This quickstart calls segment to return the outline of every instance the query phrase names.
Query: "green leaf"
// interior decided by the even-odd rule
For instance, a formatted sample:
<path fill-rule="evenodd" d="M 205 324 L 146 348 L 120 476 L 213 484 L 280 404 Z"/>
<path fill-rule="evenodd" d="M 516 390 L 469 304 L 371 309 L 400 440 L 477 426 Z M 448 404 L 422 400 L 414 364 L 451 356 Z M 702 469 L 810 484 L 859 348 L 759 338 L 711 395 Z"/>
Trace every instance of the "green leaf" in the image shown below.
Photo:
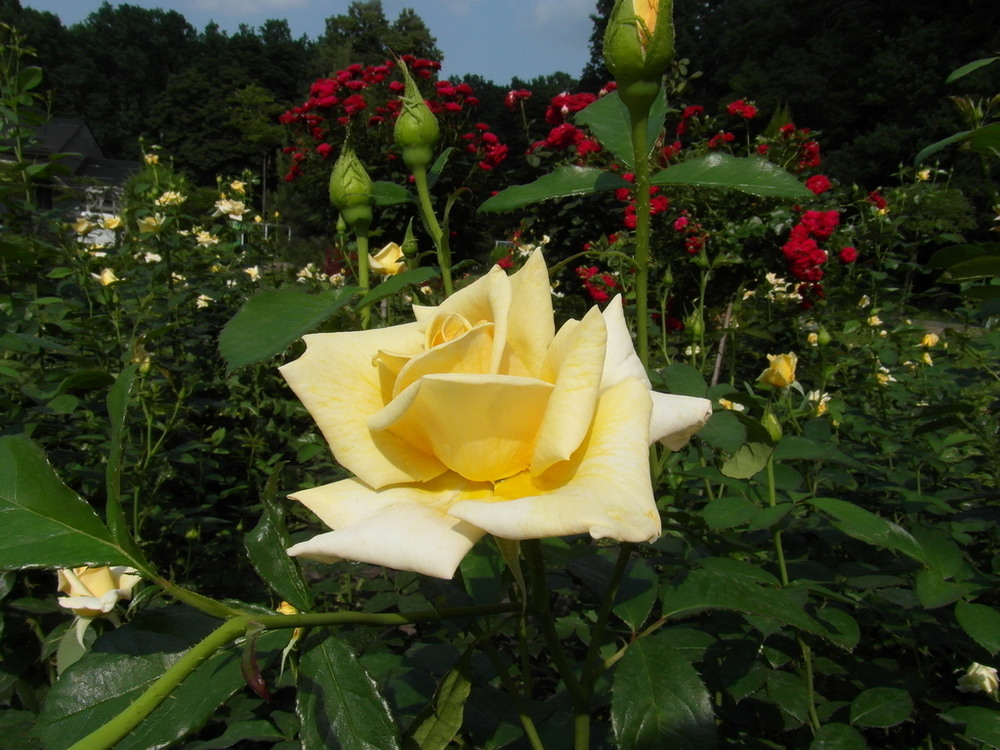
<path fill-rule="evenodd" d="M 619 587 L 614 605 L 613 612 L 625 622 L 633 632 L 637 632 L 647 620 L 658 595 L 659 578 L 657 572 L 640 557 L 632 560 Z"/>
<path fill-rule="evenodd" d="M 876 687 L 864 691 L 852 701 L 850 709 L 850 723 L 856 726 L 882 728 L 895 726 L 907 720 L 913 709 L 912 699 L 905 689 L 893 687 Z"/>
<path fill-rule="evenodd" d="M 373 194 L 375 205 L 380 206 L 388 206 L 411 202 L 414 200 L 414 196 L 404 187 L 396 183 L 380 181 L 375 181 L 373 184 Z"/>
<path fill-rule="evenodd" d="M 780 167 L 764 158 L 756 156 L 741 158 L 721 153 L 713 153 L 706 156 L 690 159 L 662 170 L 653 175 L 651 182 L 655 185 L 675 185 L 728 188 L 763 197 L 805 199 L 813 197 L 812 193 L 795 177 Z"/>
<path fill-rule="evenodd" d="M 963 706 L 951 710 L 940 716 L 949 722 L 965 724 L 964 736 L 975 741 L 985 743 L 994 748 L 1000 748 L 1000 712 L 993 708 L 987 708 L 975 706 Z"/>
<path fill-rule="evenodd" d="M 358 291 L 357 287 L 345 287 L 338 290 L 317 295 L 286 289 L 264 291 L 248 299 L 234 317 L 226 324 L 219 338 L 219 349 L 230 371 L 267 359 L 280 353 L 294 341 L 313 330 L 351 300 Z"/>
<path fill-rule="evenodd" d="M 391 276 L 370 291 L 358 302 L 357 307 L 360 309 L 393 295 L 408 286 L 423 284 L 427 281 L 438 276 L 439 272 L 436 268 L 422 267 L 407 270 Z"/>
<path fill-rule="evenodd" d="M 685 363 L 673 363 L 656 373 L 660 382 L 665 386 L 669 393 L 699 397 L 705 397 L 708 387 L 704 378 L 699 370 Z"/>
<path fill-rule="evenodd" d="M 629 183 L 617 174 L 596 168 L 573 166 L 559 166 L 554 171 L 528 184 L 512 186 L 501 191 L 484 202 L 478 209 L 482 212 L 504 212 L 546 200 L 577 195 L 587 195 L 598 191 L 632 187 Z"/>
<path fill-rule="evenodd" d="M 631 135 L 631 123 L 628 113 L 616 91 L 599 98 L 575 115 L 575 125 L 587 127 L 602 145 L 629 169 L 634 167 L 634 158 Z M 661 91 L 652 104 L 647 123 L 647 133 L 646 154 L 651 152 L 662 130 L 666 109 L 666 100 Z"/>
<path fill-rule="evenodd" d="M 122 547 L 128 550 L 131 556 L 138 559 L 144 559 L 143 554 L 129 532 L 125 515 L 120 500 L 122 440 L 124 431 L 126 410 L 138 368 L 132 364 L 121 371 L 107 395 L 107 404 L 110 426 L 110 443 L 105 474 L 106 480 L 106 496 L 105 517 L 113 540 Z"/>
<path fill-rule="evenodd" d="M 414 743 L 422 750 L 446 750 L 462 728 L 465 704 L 471 691 L 470 668 L 471 651 L 467 651 L 451 669 L 447 672 L 438 686 L 432 703 L 415 718 L 409 733 Z"/>
<path fill-rule="evenodd" d="M 848 725 L 837 723 L 823 724 L 817 731 L 808 750 L 867 750 L 868 746 L 862 735 L 856 730 Z"/>
<path fill-rule="evenodd" d="M 757 442 L 750 442 L 743 445 L 721 464 L 720 471 L 727 477 L 738 479 L 747 479 L 754 476 L 765 467 L 773 451 L 773 447 L 765 443 Z"/>
<path fill-rule="evenodd" d="M 966 64 L 953 71 L 946 79 L 945 83 L 951 83 L 967 75 L 1000 59 L 1000 57 L 992 57 L 979 59 Z"/>
<path fill-rule="evenodd" d="M 994 122 L 975 129 L 969 134 L 968 141 L 972 150 L 988 155 L 996 154 L 1000 149 L 1000 122 Z"/>
<path fill-rule="evenodd" d="M 285 526 L 282 511 L 275 500 L 277 489 L 277 481 L 282 467 L 278 466 L 270 476 L 261 498 L 263 510 L 259 523 L 243 539 L 252 564 L 260 576 L 285 600 L 300 610 L 312 610 L 313 600 L 298 563 L 285 552 L 291 545 Z"/>
<path fill-rule="evenodd" d="M 941 275 L 941 280 L 953 283 L 972 281 L 987 278 L 1000 277 L 1000 257 L 991 255 L 984 255 L 979 257 L 970 259 L 949 267 Z"/>
<path fill-rule="evenodd" d="M 300 662 L 300 684 L 297 709 L 302 727 L 300 738 L 303 750 L 325 750 L 332 747 L 341 747 L 345 750 L 398 750 L 400 746 L 396 730 L 385 699 L 380 695 L 375 684 L 346 643 L 328 635 L 302 654 Z"/>
<path fill-rule="evenodd" d="M 926 569 L 918 572 L 916 578 L 916 591 L 921 604 L 924 608 L 929 609 L 947 605 L 970 593 L 978 587 L 974 584 L 953 582 L 945 579 L 937 569 Z"/>
<path fill-rule="evenodd" d="M 19 569 L 33 567 L 48 567 L 52 568 L 120 564 L 137 564 L 113 541 L 109 531 L 88 503 L 62 483 L 40 448 L 24 436 L 1 436 L 0 441 L 0 529 L 0 569 Z"/>
<path fill-rule="evenodd" d="M 1000 613 L 994 608 L 984 605 L 960 601 L 955 606 L 955 615 L 960 625 L 967 635 L 992 654 L 996 654 L 1000 649 Z"/>
<path fill-rule="evenodd" d="M 794 435 L 789 435 L 782 438 L 776 445 L 774 453 L 774 460 L 816 460 L 837 458 L 843 456 L 833 442 L 818 442 L 805 437 Z"/>
<path fill-rule="evenodd" d="M 91 651 L 67 669 L 49 692 L 39 718 L 39 733 L 47 750 L 61 750 L 100 727 L 127 707 L 195 643 L 216 628 L 220 621 L 186 607 L 170 607 L 146 611 L 131 622 L 102 636 Z M 145 750 L 152 747 L 163 747 L 202 727 L 212 716 L 218 707 L 245 684 L 240 667 L 240 649 L 230 648 L 215 654 L 194 670 L 148 718 L 115 746 L 119 750 Z M 267 651 L 267 659 L 274 659 L 289 634 L 276 631 L 258 639 L 259 652 Z"/>
<path fill-rule="evenodd" d="M 747 439 L 747 429 L 734 413 L 728 410 L 714 412 L 702 429 L 698 431 L 698 436 L 701 440 L 714 447 L 729 453 L 735 452 Z"/>
<path fill-rule="evenodd" d="M 671 646 L 668 633 L 659 634 L 640 639 L 630 645 L 615 670 L 612 682 L 611 714 L 613 730 L 619 748 L 626 750 L 669 747 L 673 750 L 702 750 L 716 745 L 716 730 L 711 698 L 699 675 L 690 662 Z"/>
<path fill-rule="evenodd" d="M 847 535 L 876 546 L 898 551 L 918 561 L 923 563 L 923 553 L 917 541 L 902 527 L 852 503 L 832 498 L 817 498 L 807 501 L 829 515 L 834 526 Z"/>
<path fill-rule="evenodd" d="M 735 527 L 748 523 L 761 512 L 760 506 L 742 497 L 730 496 L 725 496 L 710 501 L 705 507 L 702 513 L 706 523 L 711 529 L 722 529 Z"/>
<path fill-rule="evenodd" d="M 914 159 L 914 166 L 918 166 L 934 154 L 942 150 L 952 144 L 966 139 L 972 131 L 967 130 L 955 133 L 932 144 L 926 147 L 919 152 Z"/>
<path fill-rule="evenodd" d="M 20 92 L 30 91 L 40 85 L 43 79 L 43 73 L 42 68 L 35 66 L 28 66 L 21 69 L 17 77 L 17 90 Z"/>
<path fill-rule="evenodd" d="M 781 589 L 761 585 L 747 576 L 733 575 L 717 570 L 700 569 L 690 572 L 681 582 L 667 586 L 661 597 L 664 603 L 663 617 L 668 618 L 687 616 L 703 610 L 719 609 L 739 612 L 772 619 L 808 632 L 837 640 L 836 635 L 803 611 L 800 601 Z"/>
<path fill-rule="evenodd" d="M 1000 243 L 969 243 L 947 246 L 934 252 L 925 265 L 934 268 L 944 269 L 984 255 L 1000 257 Z"/>

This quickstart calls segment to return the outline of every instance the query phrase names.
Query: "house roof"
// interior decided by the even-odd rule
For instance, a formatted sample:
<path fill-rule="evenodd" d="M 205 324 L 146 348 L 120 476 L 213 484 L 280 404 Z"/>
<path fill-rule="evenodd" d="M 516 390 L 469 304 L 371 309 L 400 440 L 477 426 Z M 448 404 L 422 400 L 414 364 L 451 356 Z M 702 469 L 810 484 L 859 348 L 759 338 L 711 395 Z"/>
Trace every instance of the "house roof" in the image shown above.
<path fill-rule="evenodd" d="M 140 162 L 107 158 L 89 127 L 85 121 L 71 118 L 55 117 L 37 128 L 34 135 L 35 142 L 25 149 L 25 156 L 37 159 L 47 158 L 55 154 L 66 154 L 59 162 L 75 176 L 93 179 L 105 183 L 122 184 L 133 174 L 140 170 Z"/>

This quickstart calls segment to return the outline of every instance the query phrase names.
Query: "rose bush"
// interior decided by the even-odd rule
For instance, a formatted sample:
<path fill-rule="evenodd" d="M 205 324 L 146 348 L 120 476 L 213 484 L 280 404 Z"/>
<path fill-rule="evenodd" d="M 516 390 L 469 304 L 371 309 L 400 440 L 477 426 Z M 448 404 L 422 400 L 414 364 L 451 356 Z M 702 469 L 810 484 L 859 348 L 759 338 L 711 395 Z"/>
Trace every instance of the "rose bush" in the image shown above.
<path fill-rule="evenodd" d="M 375 330 L 310 335 L 305 354 L 280 370 L 316 421 L 339 462 L 356 476 L 292 494 L 334 530 L 292 546 L 288 553 L 324 561 L 351 559 L 448 578 L 474 543 L 486 533 L 515 540 L 584 533 L 631 542 L 654 540 L 661 530 L 650 479 L 648 446 L 657 441 L 676 451 L 709 417 L 712 407 L 707 399 L 654 393 L 636 352 L 617 296 L 603 313 L 595 306 L 580 320 L 571 320 L 555 331 L 548 270 L 540 252 L 535 252 L 520 270 L 509 276 L 498 266 L 436 307 L 414 307 L 416 322 Z"/>

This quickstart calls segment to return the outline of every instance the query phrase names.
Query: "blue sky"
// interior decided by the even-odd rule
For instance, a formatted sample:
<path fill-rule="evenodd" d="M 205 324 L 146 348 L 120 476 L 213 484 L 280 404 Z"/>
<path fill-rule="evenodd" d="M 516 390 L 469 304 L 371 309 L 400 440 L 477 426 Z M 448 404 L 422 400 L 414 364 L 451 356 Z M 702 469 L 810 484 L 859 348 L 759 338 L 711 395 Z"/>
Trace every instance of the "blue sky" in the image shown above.
<path fill-rule="evenodd" d="M 444 55 L 444 76 L 474 73 L 505 86 L 515 76 L 528 80 L 536 76 L 562 71 L 578 77 L 589 56 L 588 43 L 592 27 L 589 15 L 595 11 L 596 0 L 383 0 L 384 13 L 392 21 L 403 7 L 412 7 L 429 27 Z M 130 5 L 177 10 L 200 32 L 212 19 L 227 31 L 234 31 L 241 22 L 256 27 L 269 18 L 287 18 L 295 36 L 306 35 L 313 39 L 323 32 L 325 18 L 346 12 L 350 0 L 127 0 Z M 21 0 L 22 6 L 56 13 L 66 26 L 81 21 L 101 4 L 101 0 Z"/>

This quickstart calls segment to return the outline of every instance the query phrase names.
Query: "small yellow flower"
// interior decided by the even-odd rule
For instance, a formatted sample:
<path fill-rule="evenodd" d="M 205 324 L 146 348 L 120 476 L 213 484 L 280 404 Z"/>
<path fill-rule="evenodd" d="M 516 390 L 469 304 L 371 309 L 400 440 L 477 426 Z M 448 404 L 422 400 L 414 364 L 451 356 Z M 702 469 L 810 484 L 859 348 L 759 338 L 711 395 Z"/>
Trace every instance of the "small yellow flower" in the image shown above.
<path fill-rule="evenodd" d="M 807 342 L 812 346 L 818 346 L 819 341 L 819 337 L 817 332 L 810 332 L 807 336 Z"/>
<path fill-rule="evenodd" d="M 123 221 L 121 217 L 117 215 L 113 216 L 109 216 L 104 218 L 102 222 L 104 229 L 111 230 L 115 230 L 121 228 L 123 225 Z"/>
<path fill-rule="evenodd" d="M 66 595 L 57 600 L 60 605 L 73 611 L 77 616 L 86 618 L 95 617 L 109 613 L 120 599 L 130 599 L 132 588 L 142 579 L 134 569 L 120 566 L 110 567 L 83 567 L 57 570 L 58 592 Z"/>
<path fill-rule="evenodd" d="M 920 345 L 925 348 L 932 348 L 940 341 L 940 337 L 936 334 L 932 332 L 927 332 L 921 340 Z"/>
<path fill-rule="evenodd" d="M 397 243 L 391 242 L 386 245 L 374 256 L 369 255 L 369 267 L 375 272 L 388 275 L 394 275 L 405 269 L 405 258 L 401 248 Z"/>
<path fill-rule="evenodd" d="M 878 326 L 882 325 L 883 321 L 881 319 L 878 315 L 873 315 L 868 318 L 867 322 L 869 326 Z"/>
<path fill-rule="evenodd" d="M 165 218 L 162 214 L 157 213 L 151 216 L 143 217 L 138 219 L 137 223 L 140 233 L 149 234 L 156 234 L 161 231 Z"/>
<path fill-rule="evenodd" d="M 896 382 L 896 379 L 886 367 L 880 365 L 875 374 L 880 385 L 886 385 L 891 382 Z"/>
<path fill-rule="evenodd" d="M 154 202 L 155 205 L 160 206 L 164 206 L 179 205 L 186 200 L 187 197 L 176 191 L 171 190 L 163 192 Z"/>
<path fill-rule="evenodd" d="M 120 281 L 111 268 L 104 268 L 100 274 L 92 274 L 90 275 L 103 286 L 109 286 L 119 281 Z"/>
<path fill-rule="evenodd" d="M 241 181 L 235 180 L 230 183 L 230 188 L 235 192 L 241 194 L 245 194 L 245 184 Z"/>
<path fill-rule="evenodd" d="M 197 297 L 195 304 L 196 308 L 199 309 L 206 308 L 216 300 L 204 294 L 202 294 Z"/>
<path fill-rule="evenodd" d="M 828 404 L 831 398 L 830 394 L 821 392 L 818 390 L 814 390 L 807 393 L 806 399 L 813 404 L 814 412 L 814 416 L 821 416 L 828 411 Z"/>
<path fill-rule="evenodd" d="M 84 236 L 91 232 L 96 226 L 95 224 L 84 218 L 80 218 L 72 225 L 75 232 L 80 236 Z"/>
<path fill-rule="evenodd" d="M 218 216 L 225 215 L 233 221 L 241 221 L 244 214 L 248 212 L 243 202 L 226 198 L 223 196 L 220 200 L 215 203 L 215 209 L 214 216 Z"/>
<path fill-rule="evenodd" d="M 997 669 L 974 662 L 968 669 L 966 674 L 959 678 L 957 687 L 959 691 L 967 693 L 974 692 L 983 692 L 997 700 L 1000 684 Z"/>
<path fill-rule="evenodd" d="M 259 224 L 263 222 L 263 218 L 259 215 L 255 215 L 254 220 L 255 223 Z"/>
<path fill-rule="evenodd" d="M 245 273 L 249 276 L 252 281 L 259 281 L 261 274 L 258 266 L 254 266 L 243 269 Z"/>
<path fill-rule="evenodd" d="M 918 180 L 923 181 L 927 181 L 930 177 L 930 169 L 924 169 L 917 172 L 917 176 Z"/>
<path fill-rule="evenodd" d="M 933 366 L 933 360 L 930 353 L 925 351 L 922 356 L 922 360 L 925 364 L 929 366 Z"/>
<path fill-rule="evenodd" d="M 147 165 L 153 165 L 158 164 L 159 160 L 159 156 L 154 153 L 148 153 L 144 155 L 144 160 Z"/>
<path fill-rule="evenodd" d="M 796 380 L 797 355 L 793 353 L 775 355 L 768 354 L 769 366 L 759 377 L 757 381 L 776 387 L 788 387 Z"/>
<path fill-rule="evenodd" d="M 740 403 L 734 402 L 728 399 L 721 398 L 717 401 L 722 407 L 728 410 L 733 411 L 741 412 L 745 411 L 746 407 Z"/>
<path fill-rule="evenodd" d="M 219 243 L 219 238 L 207 231 L 202 230 L 196 233 L 196 244 L 200 247 L 209 247 Z"/>
<path fill-rule="evenodd" d="M 871 298 L 867 295 L 863 295 L 858 303 L 858 307 L 863 309 L 868 307 L 871 303 Z"/>

